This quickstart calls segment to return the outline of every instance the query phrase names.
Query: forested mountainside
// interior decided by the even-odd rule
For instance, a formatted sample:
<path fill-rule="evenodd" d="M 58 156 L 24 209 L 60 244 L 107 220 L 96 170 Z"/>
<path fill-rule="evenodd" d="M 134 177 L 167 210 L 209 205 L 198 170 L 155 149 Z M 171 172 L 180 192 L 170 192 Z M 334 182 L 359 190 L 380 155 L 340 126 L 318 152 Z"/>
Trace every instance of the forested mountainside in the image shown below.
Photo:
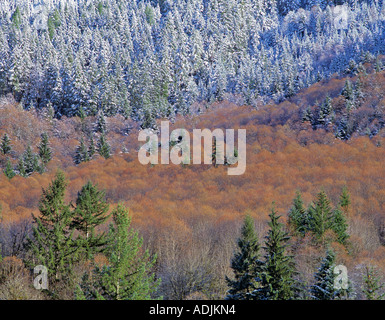
<path fill-rule="evenodd" d="M 385 266 L 385 188 L 383 160 L 385 156 L 383 120 L 385 72 L 374 68 L 384 58 L 380 56 L 373 64 L 364 64 L 362 73 L 318 82 L 283 102 L 256 106 L 240 106 L 228 101 L 214 102 L 206 109 L 202 103 L 202 114 L 176 117 L 172 128 L 243 128 L 247 130 L 247 169 L 244 175 L 229 177 L 224 165 L 166 165 L 143 166 L 137 159 L 139 123 L 120 115 L 103 118 L 99 116 L 75 116 L 56 119 L 46 110 L 26 110 L 9 96 L 2 99 L 0 105 L 0 159 L 3 172 L 0 177 L 0 200 L 1 210 L 0 239 L 2 260 L 0 264 L 0 299 L 94 299 L 86 292 L 100 292 L 105 299 L 117 299 L 110 291 L 104 291 L 95 283 L 85 281 L 83 275 L 91 274 L 95 266 L 95 278 L 102 277 L 103 265 L 117 267 L 107 246 L 104 250 L 89 249 L 95 258 L 87 260 L 78 241 L 84 238 L 78 214 L 84 210 L 86 195 L 93 196 L 97 213 L 114 212 L 115 219 L 102 217 L 95 232 L 96 238 L 108 231 L 109 222 L 119 221 L 119 214 L 128 213 L 117 204 L 126 206 L 132 219 L 132 225 L 143 239 L 143 247 L 156 256 L 146 267 L 161 282 L 153 292 L 143 291 L 152 298 L 175 299 L 246 299 L 235 278 L 238 271 L 237 262 L 242 263 L 237 238 L 250 237 L 262 247 L 270 231 L 269 221 L 274 220 L 275 228 L 288 232 L 288 240 L 282 241 L 286 254 L 292 256 L 296 274 L 289 273 L 297 289 L 280 298 L 297 299 L 366 299 L 382 298 L 383 287 L 374 288 L 384 282 Z M 60 186 L 60 201 L 64 206 L 60 214 L 70 214 L 63 227 L 66 232 L 75 228 L 75 233 L 64 233 L 71 246 L 78 246 L 80 254 L 64 262 L 66 268 L 50 275 L 50 292 L 38 292 L 30 283 L 30 268 L 40 260 L 26 246 L 28 236 L 38 247 L 39 239 L 32 229 L 38 223 L 30 216 L 41 217 L 53 186 Z M 349 292 L 317 291 L 320 280 L 326 285 L 334 280 L 332 276 L 322 278 L 322 272 L 340 263 L 348 268 Z M 355 129 L 347 140 L 341 139 L 338 122 L 347 117 Z M 263 292 L 254 292 L 249 299 L 274 299 Z M 259 257 L 263 266 L 270 252 L 260 247 Z M 319 121 L 321 109 L 332 111 L 325 116 L 326 122 Z M 255 231 L 247 218 L 242 229 L 241 221 L 245 215 L 251 216 Z M 351 96 L 349 87 L 360 94 Z M 57 167 L 62 169 L 64 177 L 57 174 Z M 323 108 L 326 100 L 332 108 Z M 141 243 L 135 237 L 133 247 Z M 136 292 L 129 292 L 134 300 Z M 257 254 L 254 250 L 244 254 Z M 108 147 L 101 143 L 101 136 Z"/>
<path fill-rule="evenodd" d="M 379 300 L 385 297 L 385 94 L 385 3 L 381 0 L 147 0 L 1 0 L 0 5 L 0 299 L 142 300 L 147 299 L 310 300 L 363 299 Z M 226 172 L 232 164 L 217 164 L 217 140 L 212 141 L 212 164 L 143 165 L 138 160 L 139 134 L 147 127 L 157 134 L 161 120 L 170 120 L 170 129 L 245 129 L 247 133 L 247 165 L 244 175 L 230 177 Z M 31 281 L 36 267 L 47 274 L 47 283 Z"/>
<path fill-rule="evenodd" d="M 158 117 L 174 118 L 176 114 L 185 114 L 199 112 L 191 106 L 197 101 L 216 101 L 236 95 L 249 105 L 272 99 L 278 102 L 322 79 L 326 79 L 335 73 L 355 73 L 360 71 L 363 63 L 373 59 L 385 50 L 385 35 L 384 31 L 385 11 L 383 1 L 301 0 L 292 1 L 272 0 L 252 0 L 134 1 L 113 0 L 52 1 L 3 0 L 0 5 L 0 94 L 12 93 L 25 109 L 49 108 L 56 118 L 81 114 L 92 115 L 102 112 L 107 116 L 118 114 L 134 119 L 144 127 L 152 127 Z"/>

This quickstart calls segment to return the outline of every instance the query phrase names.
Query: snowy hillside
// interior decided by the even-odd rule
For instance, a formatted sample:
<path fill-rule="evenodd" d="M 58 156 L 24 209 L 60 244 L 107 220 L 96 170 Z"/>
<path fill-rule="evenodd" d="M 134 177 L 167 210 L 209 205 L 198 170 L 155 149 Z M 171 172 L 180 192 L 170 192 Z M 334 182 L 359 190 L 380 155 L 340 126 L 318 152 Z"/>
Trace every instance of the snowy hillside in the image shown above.
<path fill-rule="evenodd" d="M 362 63 L 375 60 L 376 56 L 385 51 L 385 7 L 381 1 L 309 1 L 251 0 L 133 1 L 116 0 L 82 1 L 79 7 L 76 1 L 8 1 L 1 1 L 0 36 L 0 94 L 12 93 L 27 108 L 53 108 L 57 117 L 77 115 L 80 111 L 92 115 L 102 111 L 107 116 L 119 113 L 138 121 L 145 127 L 151 127 L 158 116 L 172 118 L 179 113 L 184 114 L 196 111 L 190 107 L 197 101 L 212 101 L 235 96 L 243 103 L 254 105 L 259 101 L 282 101 L 304 88 L 335 73 L 356 73 L 362 69 Z"/>

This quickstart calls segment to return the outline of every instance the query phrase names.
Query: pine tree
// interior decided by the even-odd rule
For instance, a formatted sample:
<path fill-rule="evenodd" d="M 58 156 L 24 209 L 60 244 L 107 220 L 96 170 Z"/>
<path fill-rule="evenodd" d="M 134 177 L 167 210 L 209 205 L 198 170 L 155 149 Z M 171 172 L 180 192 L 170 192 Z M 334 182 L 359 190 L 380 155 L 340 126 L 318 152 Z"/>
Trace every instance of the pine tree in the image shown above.
<path fill-rule="evenodd" d="M 107 213 L 109 209 L 109 206 L 105 200 L 105 192 L 98 190 L 98 188 L 89 181 L 83 186 L 76 199 L 76 206 L 73 218 L 72 226 L 81 233 L 81 238 L 86 254 L 87 258 L 92 258 L 93 254 L 102 250 L 104 245 L 106 244 L 105 235 L 103 234 L 98 235 L 95 233 L 95 229 L 106 221 L 109 216 Z"/>
<path fill-rule="evenodd" d="M 106 140 L 106 139 L 103 133 L 99 138 L 98 145 L 98 153 L 103 157 L 106 159 L 108 159 L 111 155 L 111 150 L 110 146 Z"/>
<path fill-rule="evenodd" d="M 241 230 L 241 237 L 237 240 L 238 249 L 231 261 L 231 268 L 233 269 L 235 280 L 226 277 L 226 282 L 230 288 L 226 300 L 248 300 L 256 298 L 253 293 L 258 287 L 261 269 L 263 263 L 259 260 L 260 254 L 260 247 L 258 237 L 255 231 L 254 222 L 251 216 L 247 215 L 244 220 L 244 223 Z"/>
<path fill-rule="evenodd" d="M 41 159 L 43 166 L 44 168 L 52 158 L 52 150 L 49 144 L 49 140 L 48 135 L 47 133 L 43 133 L 41 136 L 41 141 L 38 147 L 40 159 Z"/>
<path fill-rule="evenodd" d="M 337 292 L 334 286 L 335 276 L 334 272 L 335 262 L 335 253 L 331 250 L 327 250 L 326 257 L 324 258 L 320 267 L 314 276 L 315 282 L 310 289 L 311 298 L 317 300 L 333 300 L 336 298 Z"/>
<path fill-rule="evenodd" d="M 373 266 L 367 266 L 366 264 L 365 268 L 365 272 L 363 278 L 364 283 L 363 288 L 363 292 L 367 300 L 381 300 L 385 297 L 384 286 L 379 277 L 377 272 Z"/>
<path fill-rule="evenodd" d="M 289 300 L 295 298 L 296 294 L 295 282 L 293 278 L 295 271 L 294 269 L 292 256 L 288 255 L 288 242 L 290 239 L 288 233 L 283 230 L 283 224 L 279 222 L 280 216 L 278 216 L 274 208 L 269 216 L 270 218 L 269 226 L 270 228 L 266 237 L 265 238 L 265 258 L 262 276 L 262 287 L 259 291 L 259 294 L 262 299 L 273 300 Z"/>
<path fill-rule="evenodd" d="M 80 145 L 77 147 L 74 159 L 75 164 L 80 164 L 80 163 L 89 161 L 89 153 L 84 141 L 83 136 L 80 141 Z"/>
<path fill-rule="evenodd" d="M 64 203 L 64 198 L 67 182 L 63 172 L 58 171 L 54 179 L 47 189 L 43 189 L 43 193 L 39 202 L 39 210 L 40 214 L 36 216 L 32 214 L 33 224 L 33 237 L 28 239 L 28 244 L 31 254 L 28 264 L 33 265 L 44 265 L 48 270 L 49 279 L 54 283 L 61 280 L 68 280 L 67 277 L 71 270 L 73 264 L 76 259 L 76 253 L 79 247 L 73 239 L 73 234 L 74 230 L 71 226 L 72 220 L 72 213 L 69 205 Z"/>
<path fill-rule="evenodd" d="M 142 248 L 143 240 L 139 237 L 138 232 L 131 228 L 131 219 L 128 214 L 128 210 L 124 206 L 120 204 L 112 213 L 114 224 L 111 224 L 109 233 L 110 245 L 106 251 L 106 255 L 108 260 L 108 265 L 101 267 L 95 267 L 92 280 L 87 275 L 77 291 L 77 296 L 82 299 L 130 300 L 144 300 L 151 299 L 160 283 L 160 279 L 156 280 L 155 275 L 152 271 L 157 256 L 151 256 L 147 250 L 143 251 Z"/>
<path fill-rule="evenodd" d="M 8 157 L 5 169 L 3 171 L 6 177 L 10 180 L 17 174 L 15 173 L 11 162 L 9 158 Z"/>
<path fill-rule="evenodd" d="M 5 133 L 1 140 L 0 149 L 1 154 L 6 155 L 10 154 L 11 150 L 12 150 L 11 141 L 8 135 L 6 134 Z"/>

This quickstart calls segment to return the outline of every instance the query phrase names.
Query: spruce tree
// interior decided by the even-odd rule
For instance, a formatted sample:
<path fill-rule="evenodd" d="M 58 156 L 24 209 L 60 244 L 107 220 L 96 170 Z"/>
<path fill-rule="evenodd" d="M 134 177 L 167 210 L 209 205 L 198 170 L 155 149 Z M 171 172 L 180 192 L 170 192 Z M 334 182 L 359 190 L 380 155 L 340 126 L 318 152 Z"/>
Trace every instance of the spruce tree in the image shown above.
<path fill-rule="evenodd" d="M 48 134 L 44 132 L 41 136 L 41 141 L 38 147 L 39 153 L 40 158 L 44 167 L 46 166 L 48 162 L 52 159 L 52 150 L 49 144 L 49 141 Z"/>
<path fill-rule="evenodd" d="M 266 237 L 265 238 L 265 258 L 262 276 L 262 287 L 259 291 L 259 295 L 262 299 L 273 300 L 287 300 L 294 299 L 296 294 L 295 282 L 293 278 L 295 272 L 293 264 L 293 260 L 292 256 L 288 254 L 288 242 L 290 238 L 287 232 L 284 231 L 283 224 L 279 222 L 280 216 L 278 216 L 276 210 L 273 208 L 269 216 L 270 218 L 269 226 L 270 228 Z"/>
<path fill-rule="evenodd" d="M 88 155 L 91 160 L 92 158 L 96 152 L 93 136 L 94 135 L 91 135 L 90 140 L 90 142 L 88 150 Z"/>
<path fill-rule="evenodd" d="M 346 221 L 346 218 L 342 210 L 338 209 L 335 209 L 333 215 L 331 229 L 334 231 L 337 237 L 336 241 L 342 244 L 346 246 L 349 235 L 347 229 L 348 229 L 348 225 Z"/>
<path fill-rule="evenodd" d="M 307 211 L 304 206 L 301 193 L 297 190 L 295 199 L 293 201 L 293 205 L 289 212 L 288 217 L 288 222 L 291 229 L 294 235 L 299 235 L 304 236 L 307 231 L 308 231 L 309 227 L 309 223 L 308 219 Z"/>
<path fill-rule="evenodd" d="M 106 140 L 106 139 L 103 133 L 99 138 L 98 145 L 98 153 L 103 157 L 106 159 L 108 159 L 109 158 L 111 154 L 111 150 L 110 146 Z"/>
<path fill-rule="evenodd" d="M 9 158 L 8 157 L 5 169 L 3 171 L 6 177 L 10 180 L 17 174 L 15 173 L 11 162 Z"/>
<path fill-rule="evenodd" d="M 95 233 L 95 229 L 102 224 L 108 219 L 109 215 L 107 214 L 109 207 L 105 199 L 105 192 L 100 190 L 89 181 L 82 188 L 77 196 L 72 225 L 75 229 L 79 231 L 81 235 L 80 238 L 82 242 L 82 247 L 84 248 L 87 258 L 91 258 L 96 253 L 101 251 L 106 243 L 105 235 L 103 233 L 98 235 Z"/>
<path fill-rule="evenodd" d="M 254 222 L 250 215 L 246 215 L 241 231 L 241 237 L 237 240 L 238 249 L 231 261 L 231 267 L 234 273 L 234 281 L 226 276 L 226 282 L 230 288 L 226 300 L 250 300 L 255 298 L 255 294 L 252 293 L 259 287 L 260 278 L 263 262 L 259 260 L 260 254 L 260 247 L 258 237 L 254 227 Z"/>
<path fill-rule="evenodd" d="M 310 289 L 311 298 L 315 300 L 333 300 L 336 298 L 337 292 L 334 286 L 335 276 L 334 272 L 335 262 L 335 253 L 331 250 L 327 250 L 326 256 L 323 260 L 320 267 L 314 276 L 315 282 Z"/>
<path fill-rule="evenodd" d="M 67 182 L 63 172 L 58 171 L 54 179 L 47 189 L 43 189 L 42 195 L 39 204 L 39 210 L 40 214 L 36 216 L 32 213 L 33 223 L 33 237 L 28 240 L 28 247 L 32 255 L 27 264 L 34 265 L 44 265 L 48 270 L 48 274 L 51 284 L 63 280 L 67 280 L 73 264 L 76 259 L 76 253 L 79 247 L 73 237 L 74 230 L 71 226 L 72 220 L 72 213 L 69 205 L 64 202 L 65 191 L 67 186 Z"/>
<path fill-rule="evenodd" d="M 349 217 L 349 211 L 351 202 L 350 197 L 350 195 L 346 186 L 344 186 L 342 190 L 342 193 L 339 200 L 339 205 L 346 216 Z"/>
<path fill-rule="evenodd" d="M 363 288 L 363 292 L 367 300 L 381 300 L 385 297 L 384 286 L 380 279 L 377 272 L 373 266 L 367 266 L 366 264 L 363 279 L 364 283 Z"/>
<path fill-rule="evenodd" d="M 89 161 L 89 154 L 88 149 L 85 144 L 84 141 L 83 136 L 80 141 L 80 145 L 77 147 L 74 159 L 75 164 L 80 164 L 80 163 Z"/>
<path fill-rule="evenodd" d="M 29 145 L 25 151 L 22 156 L 25 169 L 25 176 L 28 176 L 32 174 L 33 172 L 41 170 L 40 169 L 39 160 L 37 155 L 34 153 L 33 152 L 31 146 Z"/>
<path fill-rule="evenodd" d="M 101 134 L 105 134 L 106 130 L 106 122 L 104 114 L 105 113 L 101 110 L 100 110 L 97 115 L 96 130 L 96 132 L 100 132 Z"/>
<path fill-rule="evenodd" d="M 84 277 L 84 280 L 77 290 L 77 298 L 82 299 L 130 300 L 144 300 L 151 299 L 160 284 L 160 279 L 156 280 L 153 271 L 154 264 L 156 260 L 156 256 L 151 256 L 148 251 L 142 249 L 143 240 L 139 237 L 138 232 L 131 227 L 131 219 L 126 208 L 120 204 L 112 213 L 114 223 L 111 224 L 109 233 L 110 245 L 106 251 L 106 255 L 108 260 L 108 265 L 101 267 L 95 267 L 92 277 Z"/>
<path fill-rule="evenodd" d="M 8 135 L 6 134 L 5 133 L 1 140 L 0 146 L 0 150 L 1 154 L 6 155 L 10 154 L 11 150 L 12 150 L 11 141 Z"/>
<path fill-rule="evenodd" d="M 333 221 L 333 211 L 330 205 L 330 202 L 325 192 L 321 191 L 317 196 L 317 200 L 316 200 L 315 204 L 311 205 L 308 211 L 309 215 L 310 229 L 314 233 L 316 240 L 322 244 L 326 244 L 325 234 L 327 230 L 331 229 Z"/>
<path fill-rule="evenodd" d="M 19 160 L 17 167 L 18 174 L 22 177 L 27 177 L 26 168 L 25 166 L 23 157 L 20 157 Z"/>
<path fill-rule="evenodd" d="M 345 98 L 346 100 L 353 101 L 354 99 L 354 94 L 353 87 L 351 81 L 347 80 L 346 79 L 344 87 L 341 93 Z"/>

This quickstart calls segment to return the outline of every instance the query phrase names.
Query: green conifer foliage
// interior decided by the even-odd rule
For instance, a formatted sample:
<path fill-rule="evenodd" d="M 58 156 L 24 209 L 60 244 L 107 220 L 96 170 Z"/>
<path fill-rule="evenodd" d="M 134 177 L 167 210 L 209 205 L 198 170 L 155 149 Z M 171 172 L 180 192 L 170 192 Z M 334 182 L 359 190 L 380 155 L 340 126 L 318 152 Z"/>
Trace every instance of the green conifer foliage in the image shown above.
<path fill-rule="evenodd" d="M 10 154 L 11 150 L 12 150 L 11 141 L 8 135 L 6 134 L 5 133 L 1 140 L 0 146 L 0 150 L 1 154 L 6 155 Z"/>
<path fill-rule="evenodd" d="M 156 260 L 156 256 L 151 256 L 147 250 L 142 250 L 143 239 L 139 237 L 138 232 L 131 228 L 131 219 L 129 216 L 128 211 L 123 205 L 119 205 L 112 213 L 114 223 L 111 225 L 109 234 L 110 244 L 106 252 L 109 264 L 100 268 L 96 266 L 92 278 L 85 276 L 82 283 L 78 288 L 76 294 L 79 299 L 133 300 L 144 300 L 151 299 L 160 284 L 160 279 L 156 280 L 153 271 L 154 264 Z"/>
<path fill-rule="evenodd" d="M 64 203 L 64 198 L 67 182 L 63 172 L 58 171 L 54 179 L 47 189 L 43 189 L 43 193 L 39 202 L 39 210 L 40 214 L 36 216 L 32 214 L 33 222 L 33 238 L 28 239 L 28 247 L 31 253 L 28 264 L 33 265 L 44 265 L 48 270 L 48 274 L 51 285 L 63 280 L 67 280 L 74 262 L 77 258 L 76 254 L 79 248 L 73 237 L 74 230 L 71 226 L 72 218 L 72 213 L 69 205 Z"/>
<path fill-rule="evenodd" d="M 269 215 L 270 219 L 269 226 L 270 228 L 266 237 L 265 238 L 265 259 L 263 269 L 263 287 L 260 291 L 260 295 L 263 299 L 272 300 L 289 300 L 294 298 L 296 294 L 295 282 L 293 278 L 295 271 L 294 269 L 292 256 L 288 254 L 288 242 L 290 238 L 287 232 L 284 231 L 283 224 L 279 222 L 280 216 L 278 216 L 276 211 L 273 207 L 271 214 Z"/>
<path fill-rule="evenodd" d="M 241 232 L 241 237 L 237 240 L 238 249 L 231 261 L 231 267 L 234 272 L 234 280 L 227 277 L 226 278 L 227 283 L 230 288 L 226 299 L 231 300 L 247 300 L 254 299 L 253 291 L 258 288 L 260 276 L 262 269 L 263 262 L 259 260 L 260 256 L 260 247 L 257 233 L 256 233 L 253 220 L 249 214 L 245 217 Z"/>
<path fill-rule="evenodd" d="M 109 215 L 107 214 L 109 207 L 105 199 L 105 192 L 98 190 L 97 186 L 92 184 L 90 181 L 83 186 L 76 199 L 76 207 L 74 213 L 72 225 L 75 229 L 79 231 L 81 235 L 80 238 L 83 243 L 87 258 L 91 258 L 96 253 L 101 251 L 106 243 L 106 239 L 105 234 L 96 234 L 95 229 L 102 224 L 108 219 Z"/>

